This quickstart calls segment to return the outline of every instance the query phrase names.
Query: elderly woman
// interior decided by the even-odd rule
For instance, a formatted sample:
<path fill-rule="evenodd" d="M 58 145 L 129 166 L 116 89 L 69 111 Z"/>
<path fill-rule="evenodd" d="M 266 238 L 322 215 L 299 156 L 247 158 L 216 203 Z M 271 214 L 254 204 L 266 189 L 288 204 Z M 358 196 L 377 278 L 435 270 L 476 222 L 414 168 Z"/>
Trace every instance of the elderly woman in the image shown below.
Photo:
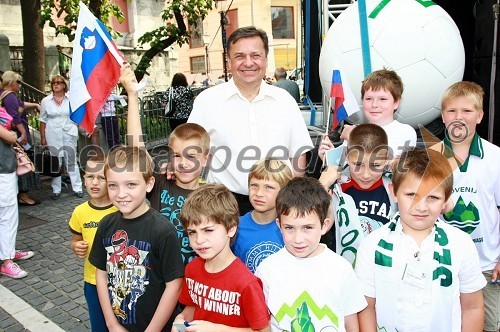
<path fill-rule="evenodd" d="M 82 184 L 79 167 L 77 161 L 77 146 L 78 130 L 77 126 L 70 118 L 69 100 L 66 95 L 68 88 L 66 81 L 61 75 L 56 75 L 51 80 L 51 87 L 52 93 L 41 101 L 40 124 L 40 135 L 43 146 L 48 146 L 50 153 L 59 157 L 59 164 L 62 165 L 62 157 L 64 157 L 65 165 L 71 181 L 72 188 L 78 198 L 83 198 Z M 61 191 L 61 176 L 52 178 L 52 194 L 51 198 L 55 200 L 59 199 Z"/>
<path fill-rule="evenodd" d="M 13 124 L 17 132 L 19 142 L 23 147 L 32 146 L 33 144 L 29 129 L 27 115 L 27 110 L 33 108 L 39 109 L 40 105 L 35 103 L 25 102 L 21 101 L 17 96 L 21 86 L 21 76 L 13 71 L 6 71 L 2 76 L 2 89 L 0 92 L 0 97 L 2 105 L 13 118 Z M 18 203 L 21 205 L 26 205 L 30 206 L 40 204 L 38 200 L 30 198 L 28 194 L 31 191 L 35 189 L 40 189 L 40 182 L 39 175 L 33 172 L 30 172 L 18 177 L 18 188 L 19 192 L 18 197 Z"/>

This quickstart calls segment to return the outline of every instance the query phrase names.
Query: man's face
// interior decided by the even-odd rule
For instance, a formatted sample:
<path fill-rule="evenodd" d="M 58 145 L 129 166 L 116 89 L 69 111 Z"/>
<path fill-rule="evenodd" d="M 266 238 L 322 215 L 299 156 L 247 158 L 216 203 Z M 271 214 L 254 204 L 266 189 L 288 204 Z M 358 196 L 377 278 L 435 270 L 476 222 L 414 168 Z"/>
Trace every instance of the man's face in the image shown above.
<path fill-rule="evenodd" d="M 253 37 L 240 39 L 231 45 L 229 51 L 229 69 L 233 75 L 234 81 L 237 87 L 253 85 L 260 85 L 262 80 L 265 76 L 266 69 L 268 64 L 263 41 L 257 36 Z"/>

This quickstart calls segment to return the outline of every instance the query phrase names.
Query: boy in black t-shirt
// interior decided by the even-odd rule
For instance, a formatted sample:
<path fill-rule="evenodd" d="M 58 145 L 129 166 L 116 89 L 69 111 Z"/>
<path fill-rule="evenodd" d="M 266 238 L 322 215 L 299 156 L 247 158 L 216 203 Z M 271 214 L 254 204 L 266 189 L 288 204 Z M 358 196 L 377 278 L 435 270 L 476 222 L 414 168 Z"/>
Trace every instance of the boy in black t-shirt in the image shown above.
<path fill-rule="evenodd" d="M 189 243 L 189 239 L 180 221 L 180 213 L 185 201 L 190 193 L 199 187 L 202 173 L 206 168 L 210 147 L 210 137 L 202 126 L 192 123 L 186 123 L 176 127 L 169 136 L 169 153 L 170 165 L 176 180 L 169 180 L 166 174 L 154 173 L 155 183 L 152 190 L 147 195 L 153 209 L 157 210 L 170 221 L 176 230 L 179 244 L 181 248 L 182 258 L 185 265 L 191 261 L 196 255 Z M 127 129 L 128 137 L 132 139 L 135 146 L 145 146 L 142 138 L 142 128 L 138 108 L 130 106 L 130 100 L 137 100 L 137 93 L 134 85 L 136 78 L 129 65 L 124 65 L 120 81 L 127 91 L 129 101 Z"/>
<path fill-rule="evenodd" d="M 347 161 L 349 173 L 349 179 L 341 185 L 341 193 L 334 190 L 333 202 L 336 224 L 335 230 L 336 240 L 336 252 L 354 264 L 358 246 L 363 238 L 374 230 L 387 223 L 396 209 L 388 190 L 389 179 L 382 176 L 388 160 L 387 134 L 380 126 L 373 124 L 362 124 L 355 127 L 351 133 L 347 149 Z M 330 166 L 327 171 L 322 173 L 320 180 L 328 190 L 339 177 L 338 166 Z"/>
<path fill-rule="evenodd" d="M 105 168 L 109 198 L 120 211 L 108 215 L 101 220 L 94 241 L 89 260 L 97 269 L 96 277 L 98 294 L 108 330 L 149 331 L 170 331 L 172 327 L 172 315 L 177 304 L 184 274 L 184 268 L 174 227 L 164 219 L 162 215 L 148 206 L 146 202 L 146 193 L 152 190 L 155 181 L 153 174 L 153 161 L 143 147 L 122 147 L 114 148 L 107 158 Z"/>

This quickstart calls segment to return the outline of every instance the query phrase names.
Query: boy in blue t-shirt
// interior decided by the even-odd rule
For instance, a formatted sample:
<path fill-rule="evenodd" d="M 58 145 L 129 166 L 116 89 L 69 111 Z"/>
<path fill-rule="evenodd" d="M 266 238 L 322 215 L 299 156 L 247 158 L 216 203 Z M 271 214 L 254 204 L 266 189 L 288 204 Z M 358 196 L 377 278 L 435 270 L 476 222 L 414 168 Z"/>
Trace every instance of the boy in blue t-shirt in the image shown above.
<path fill-rule="evenodd" d="M 279 160 L 273 159 L 263 159 L 254 164 L 251 169 L 248 176 L 249 192 L 249 199 L 254 210 L 251 211 L 240 217 L 240 222 L 232 249 L 236 256 L 240 258 L 253 273 L 262 260 L 281 249 L 284 245 L 281 233 L 276 223 L 277 214 L 276 209 L 276 198 L 280 189 L 290 181 L 293 176 L 291 170 L 286 164 Z"/>
<path fill-rule="evenodd" d="M 333 206 L 336 218 L 335 234 L 336 238 L 336 252 L 354 264 L 357 250 L 363 238 L 374 230 L 379 228 L 390 220 L 391 214 L 395 212 L 396 208 L 390 197 L 388 189 L 389 180 L 382 175 L 388 160 L 388 153 L 387 136 L 385 132 L 380 126 L 373 124 L 362 124 L 355 127 L 352 131 L 347 149 L 347 161 L 349 173 L 349 179 L 341 185 L 342 193 L 334 190 L 333 201 Z M 338 166 L 330 166 L 327 171 L 322 173 L 320 181 L 328 190 L 339 177 Z M 344 237 L 349 237 L 349 241 L 345 241 Z"/>

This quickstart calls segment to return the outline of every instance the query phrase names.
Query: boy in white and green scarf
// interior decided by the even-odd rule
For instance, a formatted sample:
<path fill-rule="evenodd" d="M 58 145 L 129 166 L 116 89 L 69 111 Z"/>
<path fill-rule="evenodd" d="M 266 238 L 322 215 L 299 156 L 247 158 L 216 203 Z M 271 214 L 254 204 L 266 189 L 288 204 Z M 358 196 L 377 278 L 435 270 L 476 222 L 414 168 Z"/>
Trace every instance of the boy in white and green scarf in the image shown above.
<path fill-rule="evenodd" d="M 398 203 L 399 212 L 388 223 L 366 237 L 359 247 L 356 265 L 356 274 L 361 282 L 368 306 L 359 316 L 361 330 L 366 331 L 427 331 L 482 331 L 484 315 L 482 289 L 487 282 L 481 272 L 478 254 L 472 241 L 468 235 L 438 219 L 451 194 L 453 181 L 452 170 L 445 156 L 435 151 L 419 149 L 411 149 L 405 152 L 394 162 L 392 183 L 389 187 L 394 200 Z"/>

